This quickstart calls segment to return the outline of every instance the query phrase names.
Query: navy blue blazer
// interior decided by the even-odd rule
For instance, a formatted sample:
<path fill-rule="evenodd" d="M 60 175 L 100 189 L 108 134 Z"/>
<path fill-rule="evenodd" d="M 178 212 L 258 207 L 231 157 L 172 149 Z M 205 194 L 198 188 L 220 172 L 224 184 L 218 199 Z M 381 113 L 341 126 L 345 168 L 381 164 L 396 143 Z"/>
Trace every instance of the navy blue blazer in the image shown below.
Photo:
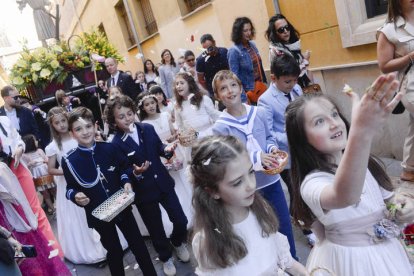
<path fill-rule="evenodd" d="M 120 87 L 123 93 L 123 94 L 128 95 L 131 99 L 135 101 L 139 91 L 138 87 L 131 76 L 123 71 L 119 71 L 119 76 L 116 85 Z M 107 81 L 107 86 L 108 88 L 112 86 L 111 80 L 111 76 Z"/>
<path fill-rule="evenodd" d="M 125 156 L 115 149 L 114 145 L 104 142 L 96 142 L 92 148 L 87 148 L 79 146 L 71 151 L 63 158 L 62 167 L 67 184 L 66 191 L 66 198 L 78 205 L 75 200 L 75 196 L 78 192 L 82 192 L 91 200 L 84 208 L 88 222 L 88 226 L 92 228 L 105 225 L 106 222 L 99 220 L 92 215 L 92 211 L 112 195 L 121 189 L 126 183 L 130 183 L 128 176 L 129 165 Z M 99 167 L 102 173 L 98 180 L 97 168 Z M 96 185 L 89 184 L 97 179 Z M 116 217 L 121 218 L 123 213 Z"/>
<path fill-rule="evenodd" d="M 38 140 L 42 140 L 39 133 L 39 129 L 33 114 L 31 110 L 25 107 L 21 106 L 20 107 L 16 107 L 16 114 L 19 120 L 19 124 L 20 128 L 19 133 L 22 137 L 28 134 L 32 134 L 35 135 Z M 6 113 L 4 106 L 0 107 L 0 116 L 7 116 Z"/>
<path fill-rule="evenodd" d="M 145 123 L 136 123 L 137 130 L 140 144 L 138 145 L 127 133 L 120 131 L 116 133 L 112 141 L 112 142 L 118 149 L 123 154 L 128 157 L 129 163 L 132 169 L 132 163 L 140 166 L 146 161 L 150 162 L 149 168 L 143 173 L 141 177 L 135 177 L 131 169 L 129 177 L 132 181 L 133 187 L 136 194 L 135 199 L 138 204 L 153 201 L 159 198 L 160 193 L 168 193 L 174 190 L 174 181 L 165 167 L 162 163 L 160 156 L 171 159 L 172 153 L 165 153 L 164 149 L 166 146 L 160 139 L 153 126 Z"/>

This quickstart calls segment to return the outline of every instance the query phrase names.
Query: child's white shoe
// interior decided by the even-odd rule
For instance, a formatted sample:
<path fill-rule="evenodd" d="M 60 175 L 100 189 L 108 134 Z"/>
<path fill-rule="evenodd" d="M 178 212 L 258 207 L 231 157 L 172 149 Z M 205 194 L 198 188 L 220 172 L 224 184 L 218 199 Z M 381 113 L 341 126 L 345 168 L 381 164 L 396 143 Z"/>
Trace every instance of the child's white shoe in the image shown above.
<path fill-rule="evenodd" d="M 174 246 L 176 253 L 177 257 L 183 262 L 188 262 L 190 260 L 190 256 L 189 252 L 187 248 L 187 244 L 186 243 L 182 243 L 180 246 L 176 247 Z"/>
<path fill-rule="evenodd" d="M 175 267 L 173 258 L 172 257 L 167 260 L 167 261 L 163 263 L 163 270 L 166 276 L 172 276 L 176 275 L 176 269 Z"/>

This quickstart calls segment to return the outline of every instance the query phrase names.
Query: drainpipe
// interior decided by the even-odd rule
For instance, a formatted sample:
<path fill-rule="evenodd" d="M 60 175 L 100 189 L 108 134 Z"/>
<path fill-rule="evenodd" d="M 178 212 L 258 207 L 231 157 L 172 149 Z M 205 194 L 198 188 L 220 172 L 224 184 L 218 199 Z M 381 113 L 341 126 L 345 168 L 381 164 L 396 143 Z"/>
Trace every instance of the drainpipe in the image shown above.
<path fill-rule="evenodd" d="M 273 2 L 275 10 L 275 14 L 280 14 L 280 9 L 278 0 L 273 0 Z"/>
<path fill-rule="evenodd" d="M 134 23 L 129 5 L 128 0 L 123 0 L 124 6 L 126 11 L 130 26 L 132 28 L 132 32 L 134 36 L 139 53 L 143 54 L 142 55 L 142 61 L 146 60 L 145 59 L 144 55 L 140 42 L 136 28 Z"/>

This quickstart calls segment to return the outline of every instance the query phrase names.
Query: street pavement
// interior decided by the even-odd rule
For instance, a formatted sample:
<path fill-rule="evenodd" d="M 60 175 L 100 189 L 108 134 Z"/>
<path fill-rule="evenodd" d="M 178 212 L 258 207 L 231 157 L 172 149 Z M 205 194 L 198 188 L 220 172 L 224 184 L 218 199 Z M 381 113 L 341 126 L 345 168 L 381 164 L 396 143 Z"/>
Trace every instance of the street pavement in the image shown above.
<path fill-rule="evenodd" d="M 414 196 L 414 183 L 404 182 L 398 179 L 401 171 L 400 161 L 387 158 L 382 158 L 388 173 L 391 177 L 396 188 L 396 192 L 401 191 L 412 193 Z M 104 276 L 111 275 L 107 265 L 100 267 L 97 265 L 76 265 L 66 260 L 65 262 L 74 276 L 88 276 L 95 275 Z M 294 227 L 295 242 L 298 258 L 301 263 L 305 264 L 310 251 L 307 241 L 300 229 Z M 124 256 L 124 264 L 126 276 L 139 276 L 143 275 L 137 264 L 133 255 L 128 249 Z M 175 260 L 175 264 L 177 269 L 177 276 L 187 276 L 196 275 L 194 272 L 196 266 L 196 262 L 192 254 L 192 257 L 189 263 L 183 263 Z M 162 271 L 162 263 L 157 258 L 156 253 L 149 238 L 147 236 L 146 241 L 148 249 L 153 260 L 154 265 L 158 275 L 165 275 Z M 56 228 L 56 217 L 49 217 L 54 232 L 57 233 Z M 289 195 L 285 186 L 284 186 L 287 202 L 289 202 Z M 188 249 L 192 249 L 190 245 Z"/>

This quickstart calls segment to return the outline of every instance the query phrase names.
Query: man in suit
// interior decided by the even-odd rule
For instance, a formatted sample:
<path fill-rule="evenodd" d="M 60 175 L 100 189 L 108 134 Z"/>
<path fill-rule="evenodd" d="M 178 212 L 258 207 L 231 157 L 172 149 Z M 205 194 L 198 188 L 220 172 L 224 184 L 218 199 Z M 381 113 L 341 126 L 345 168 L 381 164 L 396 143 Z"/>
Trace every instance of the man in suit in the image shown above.
<path fill-rule="evenodd" d="M 14 128 L 19 132 L 20 136 L 24 136 L 28 134 L 32 134 L 36 136 L 40 143 L 42 142 L 40 137 L 38 125 L 37 125 L 34 117 L 32 111 L 20 105 L 20 95 L 16 88 L 12 86 L 8 85 L 1 89 L 1 96 L 4 101 L 4 105 L 0 109 L 0 116 L 7 116 L 10 120 Z"/>
<path fill-rule="evenodd" d="M 128 96 L 133 100 L 135 101 L 136 97 L 139 93 L 139 89 L 132 78 L 132 76 L 122 71 L 118 70 L 117 65 L 118 67 L 118 62 L 114 58 L 110 57 L 105 60 L 105 65 L 108 72 L 111 76 L 110 77 L 107 81 L 107 87 L 116 86 L 120 87 L 123 93 Z"/>

